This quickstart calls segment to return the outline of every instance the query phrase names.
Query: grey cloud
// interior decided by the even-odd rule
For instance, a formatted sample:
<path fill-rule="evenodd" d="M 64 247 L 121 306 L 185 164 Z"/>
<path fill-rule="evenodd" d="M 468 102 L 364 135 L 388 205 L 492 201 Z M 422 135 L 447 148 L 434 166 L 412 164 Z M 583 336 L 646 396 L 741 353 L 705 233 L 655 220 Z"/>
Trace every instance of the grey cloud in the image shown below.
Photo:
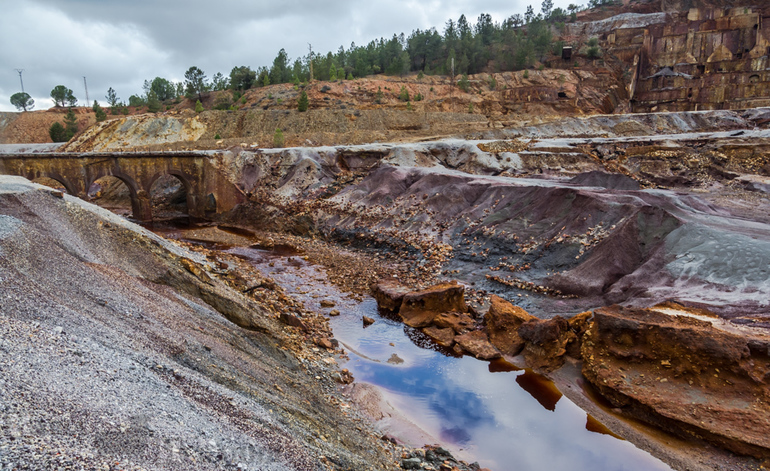
<path fill-rule="evenodd" d="M 279 49 L 284 47 L 292 60 L 306 55 L 308 42 L 318 54 L 335 51 L 341 46 L 348 48 L 352 42 L 362 46 L 375 39 L 432 27 L 441 32 L 447 19 L 455 20 L 463 13 L 473 23 L 481 12 L 490 13 L 497 22 L 523 10 L 529 2 L 492 0 L 482 2 L 466 0 L 371 0 L 367 2 L 349 0 L 329 2 L 307 0 L 271 1 L 224 0 L 216 2 L 205 0 L 171 1 L 139 0 L 29 0 L 5 3 L 0 21 L 0 61 L 5 67 L 0 74 L 0 112 L 13 110 L 8 98 L 19 90 L 18 77 L 13 68 L 24 68 L 25 89 L 37 102 L 36 110 L 50 106 L 48 95 L 55 85 L 61 84 L 73 89 L 81 105 L 86 104 L 82 77 L 87 75 L 90 99 L 103 101 L 107 88 L 113 87 L 124 101 L 132 94 L 139 94 L 144 80 L 158 76 L 173 80 L 183 80 L 184 71 L 193 64 L 204 70 L 210 79 L 217 71 L 227 75 L 234 66 L 247 65 L 251 67 L 270 66 Z M 566 6 L 569 0 L 556 0 L 556 4 Z"/>

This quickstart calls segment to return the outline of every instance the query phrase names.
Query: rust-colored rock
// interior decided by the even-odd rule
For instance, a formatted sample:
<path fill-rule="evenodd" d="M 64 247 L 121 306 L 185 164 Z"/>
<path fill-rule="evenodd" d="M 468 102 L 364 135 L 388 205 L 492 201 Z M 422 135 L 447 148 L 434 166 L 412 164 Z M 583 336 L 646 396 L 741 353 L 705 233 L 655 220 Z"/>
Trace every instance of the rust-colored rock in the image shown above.
<path fill-rule="evenodd" d="M 329 350 L 334 350 L 335 346 L 331 339 L 325 338 L 316 338 L 315 341 L 316 345 Z"/>
<path fill-rule="evenodd" d="M 455 334 L 462 334 L 475 328 L 476 322 L 469 314 L 465 313 L 451 312 L 442 313 L 435 317 L 433 321 L 434 325 L 440 328 L 451 328 Z"/>
<path fill-rule="evenodd" d="M 423 333 L 424 333 L 429 337 L 437 344 L 443 347 L 449 348 L 454 345 L 454 338 L 456 334 L 452 328 L 448 327 L 444 328 L 440 328 L 436 326 L 431 326 L 422 329 Z"/>
<path fill-rule="evenodd" d="M 406 287 L 394 280 L 384 280 L 379 282 L 372 287 L 372 295 L 376 300 L 379 308 L 391 312 L 398 312 L 401 306 L 404 296 L 411 291 Z"/>
<path fill-rule="evenodd" d="M 571 357 L 577 359 L 581 359 L 581 348 L 583 336 L 590 326 L 590 321 L 593 315 L 592 311 L 587 311 L 576 315 L 569 319 L 568 322 L 571 330 L 576 336 L 570 340 L 566 346 L 566 354 Z"/>
<path fill-rule="evenodd" d="M 500 353 L 489 341 L 486 334 L 482 331 L 477 331 L 479 330 L 456 336 L 454 340 L 465 352 L 469 353 L 479 359 L 486 360 L 490 360 L 502 357 Z"/>
<path fill-rule="evenodd" d="M 594 311 L 594 320 L 585 336 L 582 349 L 584 359 L 583 374 L 611 402 L 626 413 L 680 435 L 700 437 L 737 453 L 763 458 L 770 458 L 770 437 L 768 433 L 770 410 L 770 337 L 765 331 L 743 327 L 739 329 L 729 322 L 675 305 L 667 305 L 646 310 L 628 309 L 616 305 Z"/>
<path fill-rule="evenodd" d="M 435 285 L 424 290 L 409 293 L 404 295 L 399 315 L 404 323 L 412 327 L 425 327 L 431 324 L 436 317 L 441 313 L 453 311 L 463 313 L 468 311 L 464 298 L 464 287 L 456 282 L 449 282 Z"/>
<path fill-rule="evenodd" d="M 292 314 L 286 313 L 285 312 L 280 314 L 280 319 L 284 324 L 301 329 L 301 330 L 306 332 L 309 330 L 306 324 L 298 317 Z"/>
<path fill-rule="evenodd" d="M 523 352 L 528 366 L 536 370 L 551 371 L 563 365 L 567 344 L 576 338 L 570 327 L 568 321 L 560 316 L 546 320 L 531 320 L 522 324 L 519 330 L 519 334 L 526 343 Z"/>
<path fill-rule="evenodd" d="M 537 319 L 528 313 L 523 309 L 497 296 L 493 295 L 491 299 L 490 309 L 484 318 L 484 325 L 489 337 L 490 342 L 502 353 L 506 355 L 514 356 L 520 353 L 525 346 L 525 342 L 520 336 L 518 332 L 519 328 L 523 323 Z"/>
<path fill-rule="evenodd" d="M 201 281 L 208 284 L 212 284 L 213 283 L 211 278 L 203 269 L 201 265 L 187 258 L 181 258 L 180 262 L 183 267 Z"/>

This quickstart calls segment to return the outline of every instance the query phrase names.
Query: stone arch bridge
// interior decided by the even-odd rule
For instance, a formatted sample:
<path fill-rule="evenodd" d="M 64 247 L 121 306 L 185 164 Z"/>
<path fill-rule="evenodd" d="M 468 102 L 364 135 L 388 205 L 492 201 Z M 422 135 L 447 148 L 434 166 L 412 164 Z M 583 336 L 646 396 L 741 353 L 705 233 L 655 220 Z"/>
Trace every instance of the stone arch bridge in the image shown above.
<path fill-rule="evenodd" d="M 31 180 L 48 177 L 62 184 L 68 193 L 86 199 L 89 188 L 97 180 L 106 176 L 113 176 L 124 182 L 129 190 L 134 218 L 143 221 L 152 221 L 152 210 L 150 191 L 154 182 L 163 175 L 171 175 L 179 179 L 186 192 L 188 214 L 192 217 L 203 218 L 227 211 L 244 200 L 244 193 L 235 185 L 226 179 L 217 164 L 216 155 L 200 151 L 183 152 L 159 152 L 91 153 L 55 152 L 47 153 L 0 153 L 0 174 L 21 176 Z"/>

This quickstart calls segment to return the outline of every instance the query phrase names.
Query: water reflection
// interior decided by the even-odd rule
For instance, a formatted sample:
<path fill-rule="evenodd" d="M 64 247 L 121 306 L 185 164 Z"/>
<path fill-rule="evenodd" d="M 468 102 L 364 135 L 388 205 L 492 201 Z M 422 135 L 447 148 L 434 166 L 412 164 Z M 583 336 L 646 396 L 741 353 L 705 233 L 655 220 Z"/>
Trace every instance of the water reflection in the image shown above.
<path fill-rule="evenodd" d="M 529 393 L 531 396 L 547 410 L 551 411 L 555 411 L 557 402 L 562 398 L 562 394 L 551 381 L 540 375 L 535 373 L 531 370 L 527 369 L 523 374 L 516 376 L 516 381 L 522 389 Z"/>
<path fill-rule="evenodd" d="M 335 336 L 349 352 L 350 361 L 346 366 L 358 380 L 384 387 L 388 401 L 421 428 L 438 439 L 458 456 L 496 471 L 514 469 L 523 471 L 548 469 L 645 471 L 671 469 L 666 465 L 629 443 L 606 433 L 594 419 L 588 426 L 586 413 L 561 394 L 551 382 L 531 371 L 523 370 L 502 359 L 487 363 L 470 357 L 452 357 L 430 348 L 421 348 L 409 338 L 421 338 L 417 332 L 392 319 L 379 316 L 375 300 L 370 297 L 359 303 L 330 286 L 312 281 L 323 277 L 322 269 L 306 264 L 298 266 L 274 259 L 274 267 L 260 266 L 284 286 L 294 286 L 295 292 L 323 293 L 323 298 L 303 297 L 306 307 L 322 311 L 320 299 L 332 299 L 341 315 L 330 320 Z M 364 315 L 377 319 L 374 324 L 363 330 L 361 320 Z M 395 352 L 404 363 L 387 363 Z"/>
<path fill-rule="evenodd" d="M 515 469 L 521 471 L 549 469 L 642 471 L 671 469 L 668 466 L 626 441 L 618 440 L 612 432 L 561 394 L 552 383 L 528 370 L 522 370 L 504 360 L 485 362 L 469 357 L 452 357 L 430 348 L 421 348 L 409 339 L 421 339 L 419 333 L 394 320 L 379 316 L 375 300 L 367 297 L 360 303 L 324 282 L 325 273 L 284 248 L 234 247 L 229 252 L 248 260 L 312 309 L 324 312 L 320 300 L 333 300 L 341 315 L 330 319 L 335 336 L 349 353 L 350 360 L 346 366 L 358 380 L 378 385 L 385 390 L 388 402 L 459 457 L 497 471 Z M 364 314 L 377 320 L 365 330 L 361 323 Z M 404 362 L 388 362 L 395 354 Z"/>

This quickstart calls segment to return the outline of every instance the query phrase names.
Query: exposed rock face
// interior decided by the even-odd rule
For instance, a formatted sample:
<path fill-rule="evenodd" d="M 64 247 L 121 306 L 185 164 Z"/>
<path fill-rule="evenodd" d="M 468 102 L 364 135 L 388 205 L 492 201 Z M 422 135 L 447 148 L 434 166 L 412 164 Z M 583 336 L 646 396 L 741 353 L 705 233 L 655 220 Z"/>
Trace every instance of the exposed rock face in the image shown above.
<path fill-rule="evenodd" d="M 528 366 L 536 370 L 550 371 L 562 366 L 567 344 L 575 339 L 575 335 L 571 330 L 568 321 L 560 316 L 546 320 L 531 320 L 522 324 L 518 331 L 521 339 L 525 341 L 524 354 Z"/>
<path fill-rule="evenodd" d="M 519 354 L 523 349 L 525 345 L 525 340 L 520 337 L 518 330 L 525 322 L 538 320 L 537 318 L 531 315 L 520 307 L 514 305 L 495 295 L 493 295 L 488 313 L 484 316 L 484 325 L 489 337 L 490 342 L 505 355 L 514 356 Z"/>
<path fill-rule="evenodd" d="M 713 4 L 669 13 L 665 22 L 650 25 L 646 31 L 636 33 L 642 40 L 639 56 L 638 76 L 632 98 L 632 111 L 668 111 L 722 109 L 742 109 L 770 105 L 770 77 L 766 73 L 770 48 L 770 34 L 765 26 L 770 18 L 770 10 L 758 2 L 753 5 L 749 1 L 736 8 L 725 8 L 723 2 L 709 2 Z M 620 31 L 615 34 L 618 40 L 626 32 Z M 722 3 L 718 7 L 712 3 Z"/>
<path fill-rule="evenodd" d="M 490 343 L 485 332 L 476 330 L 455 337 L 455 341 L 464 351 L 469 353 L 479 359 L 486 360 L 490 360 L 502 357 L 501 356 L 500 352 Z"/>
<path fill-rule="evenodd" d="M 410 290 L 396 281 L 390 280 L 385 280 L 379 282 L 372 287 L 372 296 L 377 300 L 378 308 L 393 312 L 397 312 L 400 308 L 404 297 Z"/>
<path fill-rule="evenodd" d="M 467 312 L 467 308 L 464 298 L 464 287 L 455 282 L 436 285 L 421 291 L 413 292 L 404 295 L 402 304 L 398 313 L 404 323 L 412 327 L 425 327 L 431 324 L 439 314 L 450 311 Z"/>
<path fill-rule="evenodd" d="M 455 333 L 460 334 L 467 332 L 474 329 L 477 323 L 468 313 L 449 312 L 447 313 L 441 313 L 433 319 L 433 324 L 440 328 L 451 328 Z"/>
<path fill-rule="evenodd" d="M 627 413 L 669 430 L 705 439 L 739 453 L 765 458 L 770 457 L 770 435 L 766 432 L 770 426 L 770 336 L 763 330 L 736 327 L 708 313 L 668 303 L 648 310 L 627 309 L 617 306 L 599 309 L 594 312 L 594 321 L 587 333 L 582 347 L 584 376 L 618 407 Z"/>
<path fill-rule="evenodd" d="M 448 348 L 453 347 L 456 333 L 452 328 L 441 328 L 434 326 L 422 328 L 422 331 L 432 339 L 437 344 L 443 347 Z"/>

